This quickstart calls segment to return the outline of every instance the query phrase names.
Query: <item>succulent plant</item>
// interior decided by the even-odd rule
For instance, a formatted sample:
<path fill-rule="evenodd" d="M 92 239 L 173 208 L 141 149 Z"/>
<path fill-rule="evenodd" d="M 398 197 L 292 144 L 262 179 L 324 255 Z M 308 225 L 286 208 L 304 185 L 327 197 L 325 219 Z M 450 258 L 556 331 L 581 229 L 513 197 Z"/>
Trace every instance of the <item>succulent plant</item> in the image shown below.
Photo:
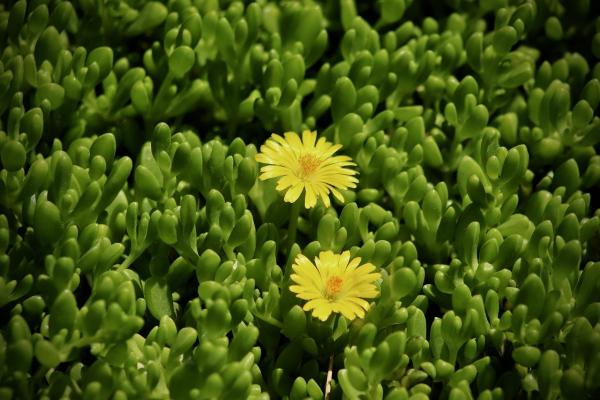
<path fill-rule="evenodd" d="M 597 189 L 600 182 L 600 21 L 597 4 L 588 0 L 453 0 L 307 1 L 171 0 L 167 1 L 13 0 L 0 4 L 0 399 L 307 399 L 593 399 L 600 393 L 600 224 Z M 319 187 L 310 186 L 315 202 L 284 198 L 276 181 L 259 179 L 264 164 L 282 165 L 289 177 L 298 173 L 285 157 L 300 157 L 293 145 L 274 163 L 265 161 L 264 143 L 289 131 L 332 145 L 306 160 L 303 179 L 334 150 L 358 182 L 336 186 L 324 166 Z M 343 292 L 354 275 L 341 272 L 304 285 L 311 273 L 330 273 L 320 265 L 293 277 L 297 260 L 318 260 L 322 254 L 356 261 L 374 271 L 366 294 L 347 296 L 358 303 L 352 319 L 333 306 L 319 320 L 307 305 L 324 281 L 323 302 Z"/>

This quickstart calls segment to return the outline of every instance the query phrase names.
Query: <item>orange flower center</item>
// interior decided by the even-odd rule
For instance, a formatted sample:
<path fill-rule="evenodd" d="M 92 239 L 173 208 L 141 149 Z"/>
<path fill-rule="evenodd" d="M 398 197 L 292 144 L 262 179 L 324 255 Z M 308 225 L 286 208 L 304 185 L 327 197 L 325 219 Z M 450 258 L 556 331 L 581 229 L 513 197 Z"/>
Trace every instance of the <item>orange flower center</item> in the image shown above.
<path fill-rule="evenodd" d="M 317 169 L 320 164 L 319 159 L 314 155 L 309 153 L 307 154 L 303 154 L 298 158 L 299 168 L 299 178 L 305 178 L 309 176 Z"/>
<path fill-rule="evenodd" d="M 340 277 L 335 275 L 330 277 L 329 277 L 326 283 L 325 291 L 326 291 L 325 295 L 328 299 L 332 299 L 336 297 L 339 293 L 341 290 L 343 286 L 343 279 Z"/>

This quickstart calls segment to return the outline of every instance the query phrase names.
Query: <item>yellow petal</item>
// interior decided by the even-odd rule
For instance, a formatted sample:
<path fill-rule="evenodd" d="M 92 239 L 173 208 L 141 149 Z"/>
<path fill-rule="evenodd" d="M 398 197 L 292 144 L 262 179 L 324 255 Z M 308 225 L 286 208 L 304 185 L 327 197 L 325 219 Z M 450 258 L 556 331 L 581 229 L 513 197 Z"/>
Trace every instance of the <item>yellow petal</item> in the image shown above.
<path fill-rule="evenodd" d="M 322 294 L 320 293 L 314 292 L 310 292 L 306 291 L 308 292 L 303 292 L 297 293 L 297 297 L 303 300 L 311 300 L 319 298 L 322 298 Z"/>
<path fill-rule="evenodd" d="M 279 191 L 283 191 L 288 188 L 299 183 L 299 181 L 295 176 L 287 175 L 281 177 L 278 182 L 276 188 Z"/>
<path fill-rule="evenodd" d="M 305 288 L 309 289 L 308 288 L 316 290 L 321 290 L 321 287 L 320 280 L 316 281 L 313 279 L 311 275 L 304 275 L 292 274 L 291 279 L 301 287 Z"/>
<path fill-rule="evenodd" d="M 300 196 L 301 195 L 304 188 L 304 184 L 302 182 L 298 182 L 288 189 L 284 197 L 284 201 L 292 203 L 296 201 Z"/>
<path fill-rule="evenodd" d="M 333 310 L 330 303 L 327 303 L 314 309 L 313 313 L 313 317 L 314 316 L 322 321 L 326 321 L 332 312 Z"/>
<path fill-rule="evenodd" d="M 334 303 L 332 306 L 334 312 L 337 312 L 342 314 L 345 318 L 349 320 L 354 320 L 355 316 L 354 308 L 350 306 L 342 304 L 343 303 Z"/>
<path fill-rule="evenodd" d="M 369 303 L 361 298 L 352 296 L 346 296 L 343 301 L 348 302 L 350 302 L 361 308 L 366 309 L 369 307 Z"/>
<path fill-rule="evenodd" d="M 306 257 L 302 255 L 298 255 L 292 267 L 295 273 L 300 276 L 304 276 L 311 280 L 320 290 L 322 288 L 323 282 L 319 273 L 317 269 Z M 293 273 L 292 277 L 295 275 Z"/>
<path fill-rule="evenodd" d="M 316 132 L 313 132 L 306 130 L 302 133 L 302 138 L 303 144 L 305 148 L 310 148 L 310 149 L 314 148 L 316 139 Z"/>
<path fill-rule="evenodd" d="M 303 148 L 303 144 L 299 136 L 294 132 L 285 132 L 284 134 L 285 140 L 289 143 L 290 147 L 294 148 L 298 150 Z"/>
<path fill-rule="evenodd" d="M 276 165 L 269 165 L 261 168 L 261 172 L 265 179 L 273 178 L 286 175 L 290 173 L 288 168 Z"/>
<path fill-rule="evenodd" d="M 306 190 L 305 195 L 305 208 L 311 208 L 315 206 L 317 201 L 316 197 L 315 192 L 310 184 L 307 184 L 305 187 Z"/>

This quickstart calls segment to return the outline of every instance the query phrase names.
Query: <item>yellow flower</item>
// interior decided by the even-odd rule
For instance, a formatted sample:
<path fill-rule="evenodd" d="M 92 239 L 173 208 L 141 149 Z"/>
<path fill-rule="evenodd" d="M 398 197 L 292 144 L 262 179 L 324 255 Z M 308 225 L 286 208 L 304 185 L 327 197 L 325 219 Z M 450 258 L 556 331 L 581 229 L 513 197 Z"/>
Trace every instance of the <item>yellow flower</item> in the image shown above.
<path fill-rule="evenodd" d="M 323 251 L 315 259 L 315 265 L 304 255 L 298 254 L 292 267 L 295 273 L 290 276 L 295 285 L 290 286 L 290 290 L 299 298 L 308 302 L 303 307 L 306 312 L 312 310 L 313 316 L 323 321 L 327 320 L 331 313 L 341 313 L 347 320 L 352 320 L 356 317 L 363 318 L 370 305 L 365 299 L 376 298 L 380 292 L 373 282 L 381 278 L 381 274 L 375 271 L 375 266 L 370 263 L 360 265 L 361 259 L 358 257 L 350 260 L 350 252 L 346 251 L 341 254 L 335 254 L 330 251 Z"/>
<path fill-rule="evenodd" d="M 261 152 L 256 155 L 256 161 L 267 165 L 261 168 L 260 180 L 279 178 L 276 187 L 278 191 L 285 192 L 284 201 L 292 203 L 296 201 L 305 190 L 305 208 L 314 208 L 319 197 L 328 208 L 330 204 L 329 193 L 333 193 L 336 198 L 343 202 L 343 197 L 339 190 L 344 190 L 355 187 L 358 181 L 356 177 L 357 171 L 346 167 L 355 166 L 350 157 L 342 155 L 332 156 L 342 147 L 326 141 L 323 137 L 317 141 L 316 132 L 304 131 L 301 139 L 295 132 L 286 132 L 283 137 L 274 133 L 261 147 Z"/>

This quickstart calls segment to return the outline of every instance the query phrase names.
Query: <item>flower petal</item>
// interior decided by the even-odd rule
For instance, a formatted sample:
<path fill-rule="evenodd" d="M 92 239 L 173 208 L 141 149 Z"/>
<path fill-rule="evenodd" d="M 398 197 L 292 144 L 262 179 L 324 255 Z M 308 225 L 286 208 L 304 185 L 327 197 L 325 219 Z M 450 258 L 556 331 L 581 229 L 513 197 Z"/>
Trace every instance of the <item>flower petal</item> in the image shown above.
<path fill-rule="evenodd" d="M 300 196 L 301 195 L 303 190 L 304 190 L 304 183 L 300 182 L 295 183 L 292 187 L 288 189 L 284 197 L 284 201 L 292 203 L 296 201 Z"/>

